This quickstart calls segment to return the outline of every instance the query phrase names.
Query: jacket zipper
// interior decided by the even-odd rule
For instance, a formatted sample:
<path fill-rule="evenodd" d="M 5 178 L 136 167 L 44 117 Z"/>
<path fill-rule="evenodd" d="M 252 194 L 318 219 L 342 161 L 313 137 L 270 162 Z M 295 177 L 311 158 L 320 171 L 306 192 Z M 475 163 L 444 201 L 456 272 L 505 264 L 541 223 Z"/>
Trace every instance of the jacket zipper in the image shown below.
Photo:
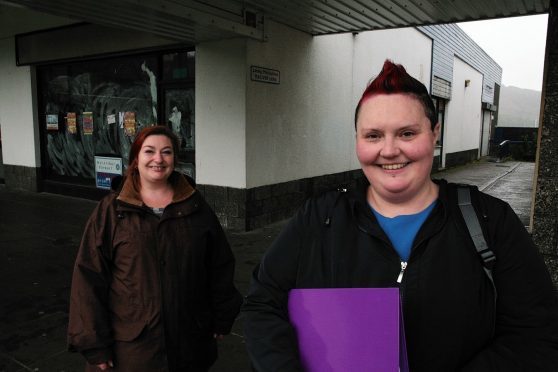
<path fill-rule="evenodd" d="M 404 261 L 400 261 L 401 269 L 396 281 L 398 283 L 399 287 L 399 291 L 401 307 L 403 308 L 405 304 L 405 301 L 404 284 L 402 283 L 405 271 L 408 265 L 408 262 Z"/>
<path fill-rule="evenodd" d="M 401 269 L 396 281 L 400 286 L 401 287 L 402 282 L 405 270 L 407 268 L 408 262 L 404 261 L 400 261 Z M 374 237 L 374 236 L 359 224 L 357 224 L 359 230 L 368 235 Z"/>
<path fill-rule="evenodd" d="M 397 279 L 397 283 L 401 284 L 402 282 L 404 273 L 407 266 L 407 262 L 403 261 L 401 261 L 401 269 Z"/>

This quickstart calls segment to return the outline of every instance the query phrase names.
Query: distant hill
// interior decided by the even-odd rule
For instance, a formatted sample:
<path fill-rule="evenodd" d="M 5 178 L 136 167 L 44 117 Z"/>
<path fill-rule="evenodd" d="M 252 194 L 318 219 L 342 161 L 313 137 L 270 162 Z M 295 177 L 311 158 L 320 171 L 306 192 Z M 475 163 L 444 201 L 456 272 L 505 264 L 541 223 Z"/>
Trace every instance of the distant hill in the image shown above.
<path fill-rule="evenodd" d="M 510 86 L 501 86 L 498 113 L 498 127 L 538 127 L 540 109 L 541 95 L 541 91 L 537 91 Z"/>

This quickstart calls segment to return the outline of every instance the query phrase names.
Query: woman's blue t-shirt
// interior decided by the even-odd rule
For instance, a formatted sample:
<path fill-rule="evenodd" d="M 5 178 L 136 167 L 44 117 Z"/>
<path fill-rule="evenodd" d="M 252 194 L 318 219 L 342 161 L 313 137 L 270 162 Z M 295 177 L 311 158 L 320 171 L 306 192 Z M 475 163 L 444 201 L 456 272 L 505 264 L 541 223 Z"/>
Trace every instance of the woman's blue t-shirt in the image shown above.
<path fill-rule="evenodd" d="M 376 211 L 371 207 L 372 210 L 381 227 L 388 237 L 399 255 L 402 261 L 408 261 L 413 242 L 420 228 L 436 205 L 436 201 L 435 201 L 421 212 L 409 215 L 402 215 L 391 218 L 383 216 Z"/>

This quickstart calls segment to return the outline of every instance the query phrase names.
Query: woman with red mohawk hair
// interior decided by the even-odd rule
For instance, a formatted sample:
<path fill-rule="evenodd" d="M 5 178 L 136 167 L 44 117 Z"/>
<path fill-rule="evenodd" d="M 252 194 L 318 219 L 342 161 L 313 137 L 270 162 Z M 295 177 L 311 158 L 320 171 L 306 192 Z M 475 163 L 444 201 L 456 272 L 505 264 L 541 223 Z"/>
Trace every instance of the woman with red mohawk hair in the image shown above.
<path fill-rule="evenodd" d="M 465 187 L 430 178 L 434 150 L 440 129 L 432 101 L 425 86 L 407 73 L 403 67 L 387 60 L 380 73 L 366 88 L 355 110 L 356 153 L 365 177 L 355 189 L 330 192 L 307 201 L 268 250 L 254 271 L 250 289 L 243 306 L 246 341 L 254 369 L 258 371 L 301 371 L 305 368 L 300 358 L 296 331 L 289 321 L 288 304 L 289 291 L 296 288 L 400 287 L 410 371 L 558 371 L 558 303 L 550 276 L 540 255 L 521 222 L 507 203 L 483 193 L 472 187 Z M 480 233 L 472 239 L 468 222 L 479 222 L 483 237 L 493 255 L 483 261 L 476 249 Z M 458 195 L 463 189 L 470 198 L 474 217 L 465 219 L 458 203 Z"/>

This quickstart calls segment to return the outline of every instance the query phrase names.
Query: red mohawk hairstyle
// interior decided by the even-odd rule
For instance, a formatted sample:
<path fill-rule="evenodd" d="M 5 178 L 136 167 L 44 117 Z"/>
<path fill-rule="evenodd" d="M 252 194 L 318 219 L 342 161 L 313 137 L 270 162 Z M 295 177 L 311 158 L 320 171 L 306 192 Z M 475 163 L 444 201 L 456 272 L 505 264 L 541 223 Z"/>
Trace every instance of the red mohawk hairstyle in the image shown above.
<path fill-rule="evenodd" d="M 437 122 L 437 115 L 434 105 L 426 87 L 419 81 L 408 74 L 402 65 L 396 64 L 389 60 L 386 60 L 381 71 L 377 77 L 369 83 L 357 105 L 355 112 L 355 130 L 361 105 L 368 99 L 376 95 L 383 94 L 407 94 L 413 97 L 419 101 L 425 110 L 425 114 L 429 119 L 431 123 L 431 129 L 434 129 Z"/>

